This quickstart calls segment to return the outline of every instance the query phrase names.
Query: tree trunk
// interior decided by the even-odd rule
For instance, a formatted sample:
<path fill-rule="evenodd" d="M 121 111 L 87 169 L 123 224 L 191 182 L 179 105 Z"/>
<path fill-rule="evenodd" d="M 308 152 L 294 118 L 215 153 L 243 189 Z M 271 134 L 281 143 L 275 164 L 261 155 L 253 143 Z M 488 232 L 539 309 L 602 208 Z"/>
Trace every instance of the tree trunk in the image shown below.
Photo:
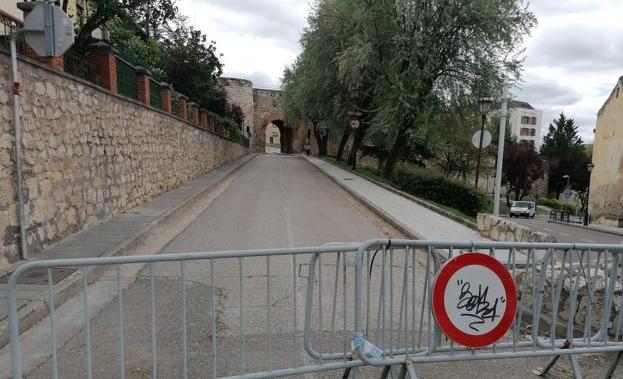
<path fill-rule="evenodd" d="M 356 155 L 362 144 L 363 140 L 365 136 L 366 128 L 361 127 L 355 132 L 355 136 L 354 138 L 352 147 L 349 158 L 348 159 L 348 164 L 352 165 L 353 169 L 357 168 L 356 167 Z"/>
<path fill-rule="evenodd" d="M 506 190 L 505 198 L 506 196 L 507 207 L 509 208 L 511 207 L 510 198 L 511 192 L 509 189 L 507 192 Z"/>
<path fill-rule="evenodd" d="M 329 134 L 328 130 L 326 136 L 322 136 L 317 128 L 314 128 L 314 137 L 315 137 L 318 148 L 319 154 L 318 152 L 319 157 L 326 157 L 328 154 L 328 146 Z"/>
<path fill-rule="evenodd" d="M 351 131 L 350 128 L 346 128 L 341 139 L 338 149 L 336 157 L 337 160 L 340 161 L 342 160 L 342 157 Z"/>
<path fill-rule="evenodd" d="M 396 163 L 402 155 L 407 144 L 406 137 L 406 128 L 403 127 L 399 130 L 395 140 L 394 144 L 385 164 L 384 170 L 383 174 L 385 178 L 389 179 L 393 174 L 395 167 Z"/>

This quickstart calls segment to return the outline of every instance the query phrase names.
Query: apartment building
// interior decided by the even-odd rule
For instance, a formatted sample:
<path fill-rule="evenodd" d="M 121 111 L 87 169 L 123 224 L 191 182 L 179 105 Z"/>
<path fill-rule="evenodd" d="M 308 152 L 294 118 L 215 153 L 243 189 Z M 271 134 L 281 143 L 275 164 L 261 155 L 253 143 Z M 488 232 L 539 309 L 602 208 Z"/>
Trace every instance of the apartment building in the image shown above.
<path fill-rule="evenodd" d="M 509 104 L 509 122 L 511 130 L 511 134 L 517 138 L 521 142 L 525 142 L 531 144 L 538 151 L 540 148 L 542 141 L 542 111 L 534 108 L 533 106 L 526 102 L 513 100 Z"/>

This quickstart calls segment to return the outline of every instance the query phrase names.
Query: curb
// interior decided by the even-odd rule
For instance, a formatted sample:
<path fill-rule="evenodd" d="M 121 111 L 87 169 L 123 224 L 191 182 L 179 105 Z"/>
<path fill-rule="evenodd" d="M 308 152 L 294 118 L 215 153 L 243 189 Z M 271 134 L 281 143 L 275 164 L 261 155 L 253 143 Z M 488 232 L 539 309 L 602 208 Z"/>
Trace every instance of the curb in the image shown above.
<path fill-rule="evenodd" d="M 478 232 L 477 224 L 464 219 L 457 216 L 435 205 L 393 187 L 387 184 L 364 176 L 351 170 L 351 173 L 363 179 L 371 182 L 387 190 L 414 202 L 437 213 L 472 229 Z M 341 168 L 326 160 L 319 158 L 326 163 L 336 167 Z M 316 166 L 304 157 L 302 157 L 314 166 Z M 325 175 L 330 176 L 329 175 L 323 172 Z"/>
<path fill-rule="evenodd" d="M 623 237 L 623 230 L 621 231 L 607 230 L 596 227 L 586 226 L 578 224 L 572 223 L 563 223 L 553 222 L 556 224 L 571 226 L 577 228 L 598 232 L 604 233 L 607 234 L 619 236 Z"/>
<path fill-rule="evenodd" d="M 126 255 L 146 240 L 153 232 L 157 228 L 161 226 L 171 219 L 185 212 L 191 207 L 202 197 L 208 194 L 217 186 L 237 172 L 255 158 L 257 154 L 252 153 L 238 159 L 242 161 L 230 171 L 209 186 L 200 189 L 193 193 L 182 203 L 171 209 L 147 224 L 139 231 L 121 242 L 108 251 L 98 257 L 112 257 Z M 48 314 L 47 291 L 45 295 L 19 308 L 18 313 L 19 334 L 24 333 Z M 79 270 L 53 286 L 55 310 L 80 291 L 82 284 L 82 274 Z M 9 343 L 8 317 L 0 322 L 0 349 Z M 92 266 L 86 270 L 90 282 L 95 282 L 108 268 L 104 266 Z"/>

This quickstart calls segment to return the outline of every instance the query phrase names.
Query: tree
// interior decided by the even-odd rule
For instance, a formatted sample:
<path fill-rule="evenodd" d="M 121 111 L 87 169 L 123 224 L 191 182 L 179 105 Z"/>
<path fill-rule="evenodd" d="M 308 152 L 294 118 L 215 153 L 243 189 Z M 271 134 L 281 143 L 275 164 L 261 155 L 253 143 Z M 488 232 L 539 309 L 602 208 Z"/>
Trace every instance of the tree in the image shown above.
<path fill-rule="evenodd" d="M 216 52 L 215 42 L 209 40 L 202 32 L 187 25 L 185 18 L 178 15 L 168 23 L 159 36 L 146 38 L 141 34 L 137 34 L 137 29 L 133 24 L 129 24 L 122 19 L 116 18 L 109 23 L 110 31 L 110 40 L 119 50 L 121 55 L 136 65 L 141 65 L 148 69 L 157 80 L 169 83 L 178 91 L 190 97 L 194 101 L 220 115 L 227 116 L 231 108 L 227 106 L 226 93 L 217 86 L 217 78 L 222 74 L 222 64 Z"/>
<path fill-rule="evenodd" d="M 570 186 L 582 192 L 586 187 L 589 179 L 589 174 L 587 170 L 587 166 L 589 159 L 586 155 L 582 139 L 579 135 L 579 130 L 573 119 L 566 117 L 562 112 L 558 119 L 549 125 L 548 134 L 545 136 L 543 145 L 541 149 L 541 154 L 549 160 L 550 167 L 549 174 L 549 188 L 558 198 L 567 185 L 567 181 L 563 176 L 570 175 Z"/>
<path fill-rule="evenodd" d="M 541 159 L 534 149 L 533 146 L 527 143 L 518 143 L 505 148 L 504 155 L 502 182 L 508 187 L 507 196 L 508 205 L 510 206 L 510 193 L 514 193 L 515 200 L 520 200 L 531 191 L 533 183 L 543 176 L 543 167 Z"/>
<path fill-rule="evenodd" d="M 222 74 L 222 64 L 216 52 L 215 41 L 208 42 L 207 36 L 199 30 L 187 25 L 185 19 L 177 19 L 176 25 L 162 42 L 166 51 L 165 61 L 163 67 L 167 79 L 174 88 L 189 97 L 202 106 L 207 107 L 214 98 L 223 95 L 217 87 L 216 79 Z"/>
<path fill-rule="evenodd" d="M 425 132 L 426 119 L 436 98 L 443 98 L 448 88 L 471 88 L 476 81 L 491 83 L 483 87 L 499 87 L 504 76 L 518 77 L 522 60 L 507 53 L 516 49 L 535 23 L 535 18 L 522 1 L 510 0 L 466 0 L 454 1 L 428 0 L 399 0 L 392 3 L 398 17 L 392 21 L 399 32 L 394 37 L 393 53 L 384 66 L 385 79 L 378 90 L 381 96 L 377 121 L 387 125 L 393 138 L 391 152 L 384 169 L 384 175 L 390 176 L 397 161 L 404 151 L 410 137 Z"/>
<path fill-rule="evenodd" d="M 123 20 L 127 23 L 135 26 L 137 33 L 142 34 L 146 37 L 153 36 L 157 36 L 162 27 L 166 26 L 168 22 L 174 19 L 177 14 L 178 10 L 174 0 L 90 0 L 89 8 L 94 10 L 87 17 L 85 21 L 78 28 L 78 32 L 75 39 L 74 48 L 80 51 L 84 50 L 91 39 L 92 32 L 105 25 L 110 21 L 116 18 Z M 66 9 L 66 5 L 67 1 L 65 0 L 62 7 Z"/>

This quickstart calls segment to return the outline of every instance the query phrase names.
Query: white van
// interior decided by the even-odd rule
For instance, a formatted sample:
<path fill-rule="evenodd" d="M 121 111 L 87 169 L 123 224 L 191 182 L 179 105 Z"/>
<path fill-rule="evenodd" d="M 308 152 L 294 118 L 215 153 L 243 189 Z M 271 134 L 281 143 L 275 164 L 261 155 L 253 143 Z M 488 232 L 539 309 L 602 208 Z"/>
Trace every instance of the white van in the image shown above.
<path fill-rule="evenodd" d="M 510 213 L 510 218 L 514 217 L 514 216 L 518 217 L 523 216 L 527 218 L 534 218 L 536 213 L 536 207 L 534 202 L 524 201 L 514 201 L 511 208 Z"/>

